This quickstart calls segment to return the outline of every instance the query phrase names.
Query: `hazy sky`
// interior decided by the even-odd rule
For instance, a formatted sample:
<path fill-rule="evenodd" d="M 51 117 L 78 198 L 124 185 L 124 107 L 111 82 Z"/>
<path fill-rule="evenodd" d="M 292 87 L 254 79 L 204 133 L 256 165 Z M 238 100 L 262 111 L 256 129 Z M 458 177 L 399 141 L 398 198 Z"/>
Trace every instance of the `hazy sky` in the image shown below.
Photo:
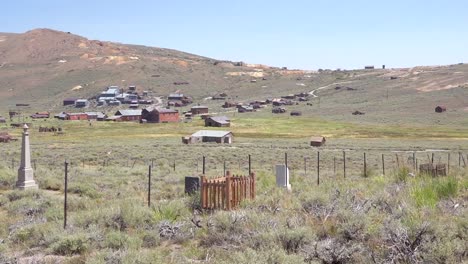
<path fill-rule="evenodd" d="M 213 58 L 306 69 L 331 68 L 360 68 L 366 65 L 401 67 L 421 65 L 451 64 L 468 61 L 468 0 L 433 1 L 429 0 L 394 0 L 390 1 L 364 0 L 345 1 L 331 0 L 248 1 L 196 0 L 192 1 L 170 0 L 161 1 L 79 0 L 4 0 L 1 5 L 0 32 L 23 32 L 36 28 L 50 28 L 74 33 L 88 38 L 176 49 Z"/>

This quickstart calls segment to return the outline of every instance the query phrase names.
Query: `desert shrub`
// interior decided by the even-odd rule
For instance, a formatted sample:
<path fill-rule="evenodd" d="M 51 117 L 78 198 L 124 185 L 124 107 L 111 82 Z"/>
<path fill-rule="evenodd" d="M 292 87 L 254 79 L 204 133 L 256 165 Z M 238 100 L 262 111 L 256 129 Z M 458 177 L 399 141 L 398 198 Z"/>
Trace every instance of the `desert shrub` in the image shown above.
<path fill-rule="evenodd" d="M 393 223 L 391 222 L 386 224 L 383 230 L 383 240 L 387 250 L 384 257 L 389 263 L 418 263 L 424 260 L 424 256 L 430 251 L 430 242 L 434 239 L 432 227 L 426 222 L 423 223 L 416 228 L 412 230 L 398 223 Z"/>
<path fill-rule="evenodd" d="M 277 240 L 284 250 L 289 254 L 294 254 L 298 253 L 301 248 L 308 244 L 312 242 L 313 233 L 311 230 L 304 228 L 298 228 L 296 229 L 285 229 L 280 232 L 277 237 Z"/>
<path fill-rule="evenodd" d="M 439 200 L 447 198 L 453 197 L 457 194 L 458 190 L 458 184 L 457 180 L 453 177 L 437 178 L 430 178 L 429 176 L 422 179 L 422 180 L 414 184 L 412 188 L 411 194 L 417 206 L 421 207 L 424 206 L 435 207 Z"/>
<path fill-rule="evenodd" d="M 399 168 L 398 169 L 394 174 L 394 178 L 396 182 L 406 182 L 408 178 L 410 171 L 410 169 L 408 167 L 404 166 Z"/>
<path fill-rule="evenodd" d="M 4 167 L 0 167 L 0 189 L 8 189 L 14 186 L 16 178 L 14 173 L 10 170 Z"/>
<path fill-rule="evenodd" d="M 134 236 L 130 236 L 123 232 L 115 231 L 111 231 L 105 235 L 104 246 L 115 250 L 130 248 L 140 248 L 142 242 L 138 237 Z"/>
<path fill-rule="evenodd" d="M 151 230 L 152 231 L 145 232 L 142 237 L 142 246 L 146 248 L 152 248 L 160 245 L 160 235 L 155 232 Z"/>
<path fill-rule="evenodd" d="M 217 257 L 215 263 L 224 264 L 239 264 L 262 263 L 280 263 L 284 264 L 297 263 L 303 263 L 304 261 L 303 256 L 295 254 L 288 254 L 283 250 L 277 246 L 264 250 L 257 250 L 249 248 L 241 251 L 228 252 L 218 252 Z"/>
<path fill-rule="evenodd" d="M 359 244 L 350 242 L 344 242 L 340 240 L 333 238 L 325 238 L 320 240 L 316 241 L 303 249 L 305 256 L 304 261 L 308 263 L 313 263 L 313 261 L 319 261 L 324 264 L 336 264 L 353 263 L 353 256 L 357 253 L 364 250 L 363 246 Z M 370 260 L 366 261 L 370 263 Z"/>
<path fill-rule="evenodd" d="M 181 199 L 177 199 L 179 200 L 162 201 L 156 206 L 152 208 L 155 220 L 158 221 L 166 220 L 167 221 L 175 221 L 183 217 L 187 217 L 191 214 L 189 210 L 186 205 L 185 201 Z"/>
<path fill-rule="evenodd" d="M 68 255 L 81 254 L 88 250 L 89 246 L 90 246 L 86 235 L 81 233 L 75 234 L 68 234 L 62 237 L 56 242 L 51 245 L 53 253 L 60 255 Z"/>
<path fill-rule="evenodd" d="M 99 193 L 96 186 L 91 186 L 90 184 L 82 183 L 74 183 L 76 184 L 71 184 L 71 186 L 69 185 L 68 189 L 69 193 L 77 194 L 81 196 L 85 196 L 94 199 L 99 198 L 103 195 L 100 193 Z"/>
<path fill-rule="evenodd" d="M 51 190 L 57 191 L 63 189 L 63 182 L 59 178 L 53 177 L 43 177 L 45 178 L 40 177 L 38 180 L 38 183 L 39 185 L 42 189 Z"/>

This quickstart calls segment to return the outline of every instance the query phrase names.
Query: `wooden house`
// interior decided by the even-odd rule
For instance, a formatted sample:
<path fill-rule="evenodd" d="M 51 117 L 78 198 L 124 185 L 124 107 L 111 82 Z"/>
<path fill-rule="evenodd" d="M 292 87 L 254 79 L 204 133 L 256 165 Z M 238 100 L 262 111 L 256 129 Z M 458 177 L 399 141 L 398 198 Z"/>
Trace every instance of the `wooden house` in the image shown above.
<path fill-rule="evenodd" d="M 141 120 L 142 110 L 136 109 L 127 109 L 125 110 L 118 110 L 114 115 L 118 117 L 119 118 L 115 120 L 117 121 L 139 121 Z"/>
<path fill-rule="evenodd" d="M 142 120 L 146 120 L 147 123 L 159 123 L 178 122 L 179 120 L 179 113 L 177 110 L 162 108 L 149 107 L 147 108 L 142 110 L 141 115 Z"/>
<path fill-rule="evenodd" d="M 206 106 L 193 106 L 192 108 L 191 106 L 191 111 L 189 111 L 193 114 L 191 115 L 197 115 L 204 114 L 208 113 L 208 107 Z"/>
<path fill-rule="evenodd" d="M 63 106 L 71 105 L 75 105 L 75 103 L 77 99 L 78 98 L 67 98 L 63 100 Z"/>
<path fill-rule="evenodd" d="M 324 145 L 326 141 L 325 137 L 321 136 L 314 136 L 316 137 L 311 137 L 310 140 L 310 146 L 317 147 L 323 146 Z"/>
<path fill-rule="evenodd" d="M 230 125 L 230 120 L 228 117 L 224 116 L 215 116 L 213 117 L 209 117 L 205 119 L 205 127 L 229 127 Z"/>
<path fill-rule="evenodd" d="M 232 132 L 228 131 L 208 130 L 201 130 L 197 132 L 188 137 L 184 137 L 182 138 L 182 142 L 186 144 L 204 142 L 213 142 L 218 143 L 231 144 L 232 142 L 233 136 Z"/>
<path fill-rule="evenodd" d="M 88 120 L 88 117 L 86 113 L 66 113 L 65 120 Z"/>

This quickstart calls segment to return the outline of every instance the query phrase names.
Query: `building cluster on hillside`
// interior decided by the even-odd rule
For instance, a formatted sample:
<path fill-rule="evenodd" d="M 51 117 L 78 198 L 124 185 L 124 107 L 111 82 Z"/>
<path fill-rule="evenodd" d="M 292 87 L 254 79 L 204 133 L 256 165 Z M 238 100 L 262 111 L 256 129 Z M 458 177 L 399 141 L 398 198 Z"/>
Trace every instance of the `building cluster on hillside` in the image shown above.
<path fill-rule="evenodd" d="M 283 106 L 294 105 L 298 104 L 298 102 L 302 102 L 309 101 L 310 93 L 302 92 L 297 94 L 290 94 L 282 96 L 279 98 L 269 98 L 265 100 L 260 100 L 252 101 L 246 104 L 244 103 L 240 103 L 229 101 L 225 101 L 222 107 L 225 108 L 237 108 L 238 113 L 252 112 L 271 104 L 274 108 L 273 107 L 272 113 L 285 113 L 287 109 Z"/>
<path fill-rule="evenodd" d="M 170 93 L 168 97 L 168 101 L 167 105 L 169 106 L 180 107 L 186 106 L 192 103 L 193 102 L 192 98 L 184 95 L 185 94 L 179 93 Z"/>
<path fill-rule="evenodd" d="M 134 109 L 139 107 L 140 104 L 151 104 L 154 102 L 148 96 L 148 91 L 143 91 L 142 93 L 138 93 L 136 86 L 132 85 L 127 88 L 127 90 L 121 89 L 117 86 L 108 86 L 106 89 L 96 96 L 90 99 L 78 98 L 67 98 L 63 100 L 63 106 L 73 106 L 76 108 L 86 108 L 91 105 L 91 101 L 95 101 L 97 106 L 119 106 L 122 104 L 128 104 L 130 108 Z"/>

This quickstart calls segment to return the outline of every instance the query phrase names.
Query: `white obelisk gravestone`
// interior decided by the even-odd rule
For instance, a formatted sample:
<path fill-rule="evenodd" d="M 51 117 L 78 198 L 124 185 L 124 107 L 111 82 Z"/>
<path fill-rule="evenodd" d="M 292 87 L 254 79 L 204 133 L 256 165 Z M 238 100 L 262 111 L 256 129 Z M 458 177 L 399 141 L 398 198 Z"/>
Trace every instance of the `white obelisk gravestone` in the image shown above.
<path fill-rule="evenodd" d="M 22 143 L 21 162 L 20 166 L 18 170 L 18 179 L 16 183 L 16 187 L 21 190 L 30 189 L 36 189 L 39 187 L 34 180 L 33 174 L 33 168 L 31 167 L 30 148 L 29 137 L 28 126 L 25 124 L 23 127 Z"/>

